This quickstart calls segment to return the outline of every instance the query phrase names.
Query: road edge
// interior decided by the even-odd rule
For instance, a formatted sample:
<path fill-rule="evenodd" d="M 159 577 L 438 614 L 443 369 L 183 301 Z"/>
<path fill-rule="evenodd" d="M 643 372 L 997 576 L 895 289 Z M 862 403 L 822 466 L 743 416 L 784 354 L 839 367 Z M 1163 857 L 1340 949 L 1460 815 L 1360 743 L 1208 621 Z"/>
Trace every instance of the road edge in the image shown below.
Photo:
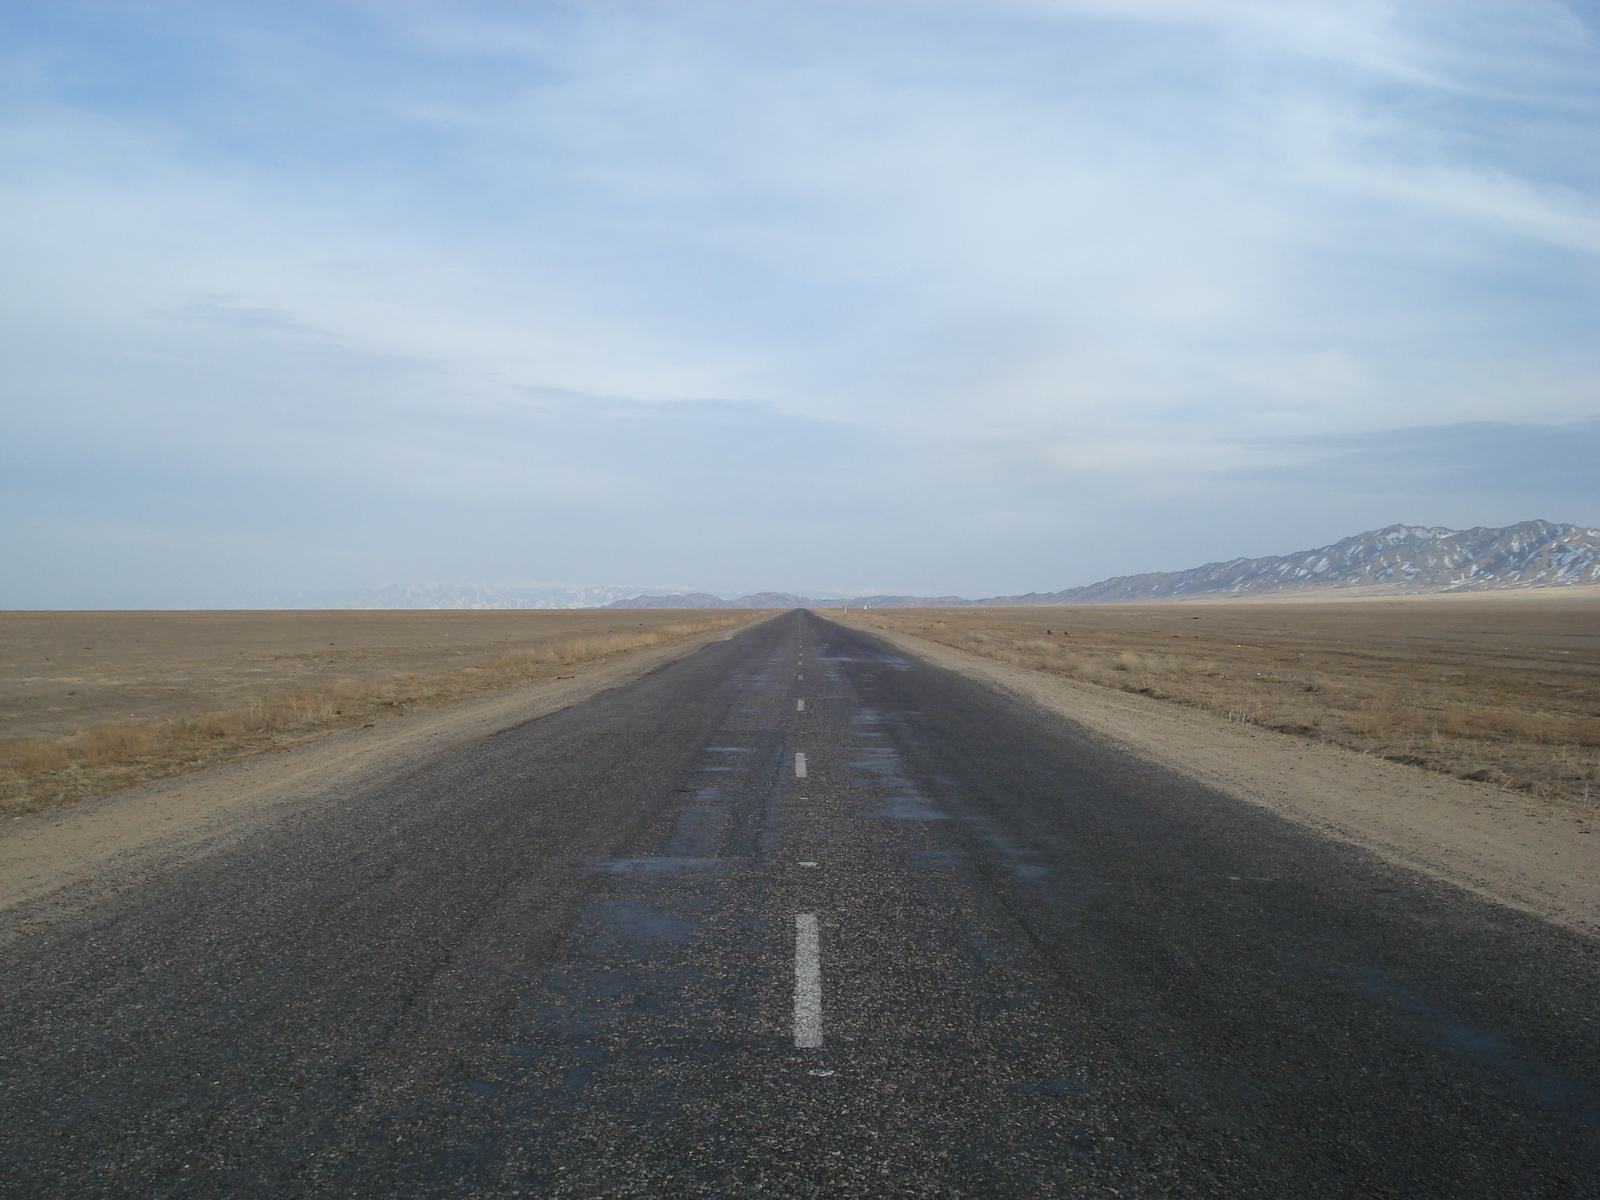
<path fill-rule="evenodd" d="M 1271 730 L 1229 722 L 1212 714 L 992 660 L 921 638 L 829 617 L 853 630 L 883 639 L 901 652 L 958 673 L 1070 721 L 1089 736 L 1338 841 L 1367 850 L 1385 860 L 1592 938 L 1600 938 L 1600 833 L 1580 833 L 1576 818 L 1523 795 L 1366 756 L 1344 748 L 1300 740 Z"/>

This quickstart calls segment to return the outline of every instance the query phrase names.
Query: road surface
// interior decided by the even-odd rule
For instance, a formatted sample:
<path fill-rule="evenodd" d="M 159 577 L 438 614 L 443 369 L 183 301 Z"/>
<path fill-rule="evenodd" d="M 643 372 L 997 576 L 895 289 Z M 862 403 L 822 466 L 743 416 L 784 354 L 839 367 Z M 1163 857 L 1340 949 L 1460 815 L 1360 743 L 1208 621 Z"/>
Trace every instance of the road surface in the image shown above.
<path fill-rule="evenodd" d="M 794 612 L 751 627 L 620 689 L 448 753 L 405 776 L 302 816 L 11 945 L 0 990 L 5 1196 L 36 1197 L 962 1196 L 967 1197 L 1588 1197 L 1600 1196 L 1600 957 L 1593 942 L 1384 863 L 1095 742 L 1069 724 L 811 613 Z"/>

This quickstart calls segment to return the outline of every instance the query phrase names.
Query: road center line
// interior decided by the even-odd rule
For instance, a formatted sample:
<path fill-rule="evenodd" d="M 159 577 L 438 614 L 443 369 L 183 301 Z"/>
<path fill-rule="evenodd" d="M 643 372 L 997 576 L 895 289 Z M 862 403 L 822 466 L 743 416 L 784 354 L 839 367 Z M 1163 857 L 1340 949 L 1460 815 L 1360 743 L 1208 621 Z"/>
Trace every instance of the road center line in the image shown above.
<path fill-rule="evenodd" d="M 796 711 L 805 711 L 805 700 L 803 699 L 797 699 L 796 707 Z"/>
<path fill-rule="evenodd" d="M 797 1048 L 818 1048 L 822 1046 L 821 976 L 818 921 L 815 913 L 796 914 L 794 1022 L 794 1043 Z"/>
<path fill-rule="evenodd" d="M 807 762 L 806 755 L 802 752 L 796 752 L 794 759 L 794 772 L 796 778 L 805 778 L 807 775 Z"/>

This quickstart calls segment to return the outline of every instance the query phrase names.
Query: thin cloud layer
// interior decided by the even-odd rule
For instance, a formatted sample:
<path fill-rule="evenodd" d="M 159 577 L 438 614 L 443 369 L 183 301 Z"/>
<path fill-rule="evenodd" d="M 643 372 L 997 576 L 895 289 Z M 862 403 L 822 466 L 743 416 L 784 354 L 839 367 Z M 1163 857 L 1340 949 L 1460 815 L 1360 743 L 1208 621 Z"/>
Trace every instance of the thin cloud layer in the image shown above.
<path fill-rule="evenodd" d="M 3 353 L 12 441 L 5 466 L 7 604 L 203 603 L 272 592 L 421 580 L 686 581 L 709 588 L 1000 594 L 1306 546 L 1397 520 L 1467 526 L 1528 518 L 1600 523 L 1593 480 L 1583 470 L 1536 471 L 1534 446 L 1562 446 L 1595 419 L 1600 65 L 1593 8 L 1560 3 L 1284 3 L 1049 0 L 1007 3 L 185 4 L 20 4 L 6 13 L 0 240 L 10 266 Z"/>

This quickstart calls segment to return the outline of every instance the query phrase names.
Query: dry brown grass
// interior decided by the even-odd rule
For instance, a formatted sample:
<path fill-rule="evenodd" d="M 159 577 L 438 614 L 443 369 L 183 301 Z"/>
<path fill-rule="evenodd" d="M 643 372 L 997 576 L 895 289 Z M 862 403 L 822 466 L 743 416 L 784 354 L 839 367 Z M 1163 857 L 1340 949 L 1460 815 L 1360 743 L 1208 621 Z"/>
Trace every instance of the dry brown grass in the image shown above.
<path fill-rule="evenodd" d="M 478 695 L 560 675 L 564 669 L 599 661 L 624 652 L 683 639 L 751 620 L 754 613 L 683 619 L 610 632 L 558 634 L 533 639 L 511 650 L 479 658 L 467 665 L 427 665 L 427 656 L 409 647 L 409 661 L 422 665 L 381 678 L 336 678 L 287 687 L 271 685 L 234 696 L 226 706 L 184 715 L 94 721 L 70 732 L 15 736 L 0 742 L 0 807 L 14 814 L 72 802 L 140 783 L 299 743 L 337 729 L 374 724 L 386 717 L 445 706 Z"/>
<path fill-rule="evenodd" d="M 871 627 L 918 636 L 1003 662 L 1207 710 L 1219 716 L 1465 778 L 1487 781 L 1579 808 L 1600 809 L 1600 605 L 1531 600 L 1521 607 L 1507 603 L 1348 603 L 1341 605 L 1187 605 L 860 611 L 849 618 Z"/>

